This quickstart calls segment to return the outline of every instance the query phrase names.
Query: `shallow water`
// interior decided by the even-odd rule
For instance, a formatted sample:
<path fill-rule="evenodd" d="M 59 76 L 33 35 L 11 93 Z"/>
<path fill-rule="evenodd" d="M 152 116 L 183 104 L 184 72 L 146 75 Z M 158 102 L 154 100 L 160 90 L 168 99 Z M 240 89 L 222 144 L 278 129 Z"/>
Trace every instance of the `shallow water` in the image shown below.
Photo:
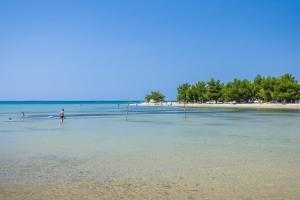
<path fill-rule="evenodd" d="M 75 193 L 78 197 L 106 199 L 134 199 L 142 196 L 149 199 L 300 199 L 300 111 L 276 111 L 221 109 L 188 109 L 186 115 L 181 108 L 165 107 L 129 107 L 127 116 L 127 102 L 77 102 L 69 103 L 59 102 L 57 103 L 30 104 L 14 103 L 0 104 L 0 199 L 50 199 L 54 196 L 60 200 L 59 194 L 66 196 Z M 56 115 L 61 108 L 65 108 L 66 120 L 62 125 Z M 25 120 L 20 116 L 23 110 L 26 114 Z"/>

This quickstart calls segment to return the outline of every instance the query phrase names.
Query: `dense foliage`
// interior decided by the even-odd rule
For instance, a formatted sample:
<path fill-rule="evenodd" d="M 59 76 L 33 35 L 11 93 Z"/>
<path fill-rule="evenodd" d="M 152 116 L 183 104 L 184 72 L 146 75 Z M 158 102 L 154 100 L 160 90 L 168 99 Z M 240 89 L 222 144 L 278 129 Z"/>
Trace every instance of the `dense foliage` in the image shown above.
<path fill-rule="evenodd" d="M 300 100 L 300 86 L 295 78 L 290 74 L 285 74 L 279 77 L 263 77 L 259 75 L 255 77 L 254 81 L 235 79 L 225 84 L 220 82 L 219 80 L 212 79 L 207 82 L 198 82 L 194 85 L 190 85 L 189 83 L 185 83 L 179 86 L 177 90 L 178 90 L 177 101 L 185 103 L 222 102 L 250 103 L 257 102 L 291 103 L 294 103 Z"/>
<path fill-rule="evenodd" d="M 148 102 L 152 101 L 156 102 L 160 102 L 164 101 L 165 96 L 160 92 L 158 91 L 151 91 L 150 94 L 146 95 L 145 97 L 145 101 Z"/>
<path fill-rule="evenodd" d="M 191 85 L 187 83 L 183 83 L 185 84 L 180 85 L 177 90 L 178 90 L 178 94 L 177 99 L 178 101 L 182 101 L 184 103 L 190 102 L 191 100 Z"/>

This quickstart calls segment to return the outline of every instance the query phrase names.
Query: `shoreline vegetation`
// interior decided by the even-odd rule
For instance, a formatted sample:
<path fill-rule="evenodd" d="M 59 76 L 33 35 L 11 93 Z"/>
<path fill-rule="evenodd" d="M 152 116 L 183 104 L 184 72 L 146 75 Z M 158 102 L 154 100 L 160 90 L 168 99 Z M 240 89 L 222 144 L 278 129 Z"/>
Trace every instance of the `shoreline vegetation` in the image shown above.
<path fill-rule="evenodd" d="M 272 76 L 265 77 L 257 75 L 252 82 L 244 78 L 243 80 L 235 79 L 226 83 L 223 83 L 219 80 L 211 79 L 207 82 L 199 81 L 193 85 L 186 83 L 181 84 L 177 89 L 177 102 L 164 102 L 165 97 L 160 91 L 151 91 L 151 93 L 145 96 L 145 103 L 137 104 L 132 104 L 130 105 L 149 106 L 170 106 L 185 107 L 228 108 L 244 108 L 267 109 L 300 109 L 300 85 L 293 75 L 289 74 L 285 74 L 278 77 L 270 77 Z"/>
<path fill-rule="evenodd" d="M 180 107 L 193 108 L 224 108 L 253 109 L 281 109 L 296 110 L 300 110 L 300 103 L 289 103 L 285 104 L 279 103 L 236 103 L 238 104 L 232 103 L 185 103 L 187 104 L 176 102 L 155 102 L 157 103 L 151 102 L 144 102 L 142 103 L 130 104 L 130 106 L 147 106 L 151 107 L 168 106 Z"/>

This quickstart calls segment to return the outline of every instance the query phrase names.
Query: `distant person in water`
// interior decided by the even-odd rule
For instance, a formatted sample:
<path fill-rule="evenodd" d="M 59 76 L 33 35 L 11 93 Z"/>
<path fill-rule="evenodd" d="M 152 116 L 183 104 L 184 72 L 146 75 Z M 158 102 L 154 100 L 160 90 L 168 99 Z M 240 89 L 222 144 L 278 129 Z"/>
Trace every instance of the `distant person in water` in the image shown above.
<path fill-rule="evenodd" d="M 25 117 L 25 112 L 21 112 L 22 116 L 22 119 L 26 118 Z"/>
<path fill-rule="evenodd" d="M 63 122 L 65 117 L 64 110 L 63 108 L 60 112 L 60 117 L 62 124 Z"/>

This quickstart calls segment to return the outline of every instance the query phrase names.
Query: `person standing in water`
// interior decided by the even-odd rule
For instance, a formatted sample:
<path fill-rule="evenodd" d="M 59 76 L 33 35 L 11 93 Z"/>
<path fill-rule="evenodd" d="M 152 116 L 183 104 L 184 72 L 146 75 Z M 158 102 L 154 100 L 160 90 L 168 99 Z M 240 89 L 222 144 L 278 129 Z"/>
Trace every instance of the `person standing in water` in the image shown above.
<path fill-rule="evenodd" d="M 63 108 L 62 110 L 61 110 L 59 115 L 60 115 L 61 122 L 63 123 L 65 117 L 64 110 Z"/>
<path fill-rule="evenodd" d="M 22 116 L 23 121 L 25 117 L 25 112 L 21 112 Z"/>

